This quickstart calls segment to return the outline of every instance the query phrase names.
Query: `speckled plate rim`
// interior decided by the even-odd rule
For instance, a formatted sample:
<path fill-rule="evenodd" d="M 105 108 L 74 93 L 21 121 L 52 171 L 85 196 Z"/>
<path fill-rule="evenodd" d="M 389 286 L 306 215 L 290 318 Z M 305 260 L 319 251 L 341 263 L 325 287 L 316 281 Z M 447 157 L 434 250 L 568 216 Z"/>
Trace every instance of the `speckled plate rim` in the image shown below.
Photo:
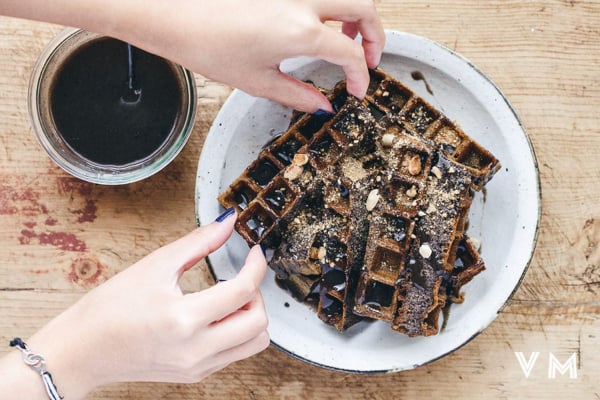
<path fill-rule="evenodd" d="M 386 31 L 387 40 L 382 67 L 388 71 L 384 61 L 386 54 L 405 57 L 410 60 L 431 64 L 449 74 L 456 73 L 464 79 L 466 85 L 474 81 L 487 92 L 497 109 L 501 109 L 506 123 L 513 130 L 523 146 L 521 156 L 526 158 L 527 172 L 525 177 L 518 175 L 519 179 L 528 185 L 528 190 L 525 194 L 526 206 L 517 205 L 521 214 L 524 234 L 519 237 L 527 248 L 520 252 L 521 257 L 517 266 L 511 268 L 511 288 L 493 303 L 492 311 L 482 317 L 478 315 L 478 322 L 470 324 L 477 327 L 461 334 L 459 339 L 452 341 L 452 345 L 442 347 L 436 352 L 416 360 L 408 360 L 373 366 L 368 363 L 345 365 L 338 362 L 329 362 L 299 352 L 272 336 L 272 345 L 289 355 L 310 364 L 327 369 L 348 373 L 375 374 L 395 372 L 415 368 L 442 358 L 464 346 L 485 329 L 504 308 L 521 283 L 531 262 L 537 242 L 541 213 L 541 190 L 537 160 L 533 146 L 516 112 L 508 100 L 488 77 L 468 60 L 442 45 L 423 37 L 396 31 Z M 210 130 L 199 160 L 196 187 L 196 215 L 198 224 L 211 222 L 218 215 L 219 207 L 206 204 L 216 204 L 216 196 L 223 189 L 219 169 L 226 170 L 224 162 L 216 166 L 214 157 L 230 149 L 234 133 L 240 124 L 249 121 L 242 114 L 252 111 L 260 101 L 236 89 L 225 103 Z M 283 70 L 293 75 L 300 70 L 304 70 L 298 76 L 305 79 L 306 67 L 310 76 L 311 65 L 322 65 L 316 60 L 301 58 L 288 61 L 281 66 Z M 207 259 L 210 270 L 215 278 L 222 276 L 221 256 L 212 256 Z M 415 91 L 437 106 L 422 88 L 409 85 Z M 265 138 L 251 151 L 257 153 Z M 274 109 L 282 110 L 279 105 L 269 104 Z M 456 119 L 469 132 L 462 123 L 461 118 Z M 232 174 L 232 179 L 242 170 Z M 450 64 L 450 71 L 443 69 Z M 258 120 L 265 115 L 256 115 Z"/>

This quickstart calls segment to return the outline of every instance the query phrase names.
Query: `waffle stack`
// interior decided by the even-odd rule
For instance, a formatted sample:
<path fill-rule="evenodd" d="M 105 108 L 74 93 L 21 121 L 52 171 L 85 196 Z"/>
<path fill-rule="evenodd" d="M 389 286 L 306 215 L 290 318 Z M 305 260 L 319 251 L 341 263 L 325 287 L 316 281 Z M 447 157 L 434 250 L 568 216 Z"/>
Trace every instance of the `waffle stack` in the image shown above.
<path fill-rule="evenodd" d="M 439 313 L 449 304 L 462 301 L 461 287 L 485 268 L 474 243 L 465 233 L 469 208 L 475 191 L 482 189 L 500 166 L 497 159 L 438 111 L 399 82 L 380 70 L 373 70 L 367 95 L 363 102 L 347 94 L 344 82 L 340 82 L 328 94 L 335 111 L 332 115 L 307 115 L 296 113 L 288 130 L 263 149 L 255 161 L 219 197 L 220 204 L 227 208 L 235 206 L 239 215 L 235 228 L 250 245 L 259 244 L 274 251 L 269 265 L 276 273 L 276 281 L 298 300 L 311 305 L 323 321 L 342 331 L 364 319 L 388 321 L 393 330 L 412 336 L 429 336 L 439 332 Z"/>

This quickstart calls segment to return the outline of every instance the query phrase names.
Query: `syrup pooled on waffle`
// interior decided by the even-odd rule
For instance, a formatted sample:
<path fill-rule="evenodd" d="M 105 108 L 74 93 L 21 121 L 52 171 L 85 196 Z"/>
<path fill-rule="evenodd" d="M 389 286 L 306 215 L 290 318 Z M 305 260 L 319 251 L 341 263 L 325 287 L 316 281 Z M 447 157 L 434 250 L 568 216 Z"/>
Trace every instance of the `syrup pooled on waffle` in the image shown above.
<path fill-rule="evenodd" d="M 339 83 L 328 95 L 336 112 L 330 116 L 295 113 L 289 129 L 262 150 L 255 161 L 219 196 L 219 203 L 226 208 L 235 207 L 239 215 L 235 229 L 250 245 L 259 244 L 274 251 L 268 265 L 276 272 L 277 283 L 290 292 L 293 297 L 312 306 L 323 321 L 342 331 L 364 319 L 388 321 L 393 330 L 412 336 L 429 336 L 439 332 L 439 313 L 451 303 L 462 302 L 461 287 L 486 268 L 474 243 L 466 234 L 468 214 L 474 191 L 481 190 L 499 168 L 499 161 L 442 114 L 399 82 L 380 70 L 373 70 L 367 97 L 362 101 L 346 94 L 344 82 Z"/>

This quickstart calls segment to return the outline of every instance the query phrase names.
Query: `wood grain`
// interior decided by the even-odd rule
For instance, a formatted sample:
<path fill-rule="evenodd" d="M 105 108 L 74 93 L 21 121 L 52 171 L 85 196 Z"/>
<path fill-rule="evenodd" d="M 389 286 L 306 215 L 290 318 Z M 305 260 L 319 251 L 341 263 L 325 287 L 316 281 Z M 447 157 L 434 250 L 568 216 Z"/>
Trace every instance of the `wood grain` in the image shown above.
<path fill-rule="evenodd" d="M 538 245 L 526 278 L 512 300 L 489 328 L 458 351 L 431 364 L 409 371 L 389 375 L 359 376 L 327 371 L 302 363 L 274 349 L 238 363 L 196 385 L 122 383 L 96 390 L 88 399 L 192 399 L 205 398 L 262 399 L 370 399 L 444 397 L 475 399 L 600 398 L 597 376 L 600 369 L 600 205 L 600 1 L 499 1 L 452 0 L 444 2 L 381 0 L 376 2 L 386 28 L 406 31 L 431 38 L 459 52 L 491 77 L 513 104 L 531 137 L 538 158 L 542 187 L 542 219 Z M 27 92 L 30 73 L 42 48 L 61 27 L 9 18 L 0 18 L 0 344 L 17 335 L 26 337 L 84 293 L 151 251 L 195 227 L 194 190 L 197 161 L 208 129 L 231 89 L 197 75 L 199 102 L 197 121 L 190 141 L 178 158 L 160 173 L 140 183 L 119 187 L 105 187 L 79 182 L 55 166 L 35 140 L 27 115 Z M 562 375 L 550 380 L 547 375 L 550 352 L 563 362 L 574 352 L 577 358 L 577 380 Z M 185 277 L 185 290 L 197 290 L 211 284 L 205 265 L 201 264 Z M 527 379 L 514 354 L 520 351 L 527 357 L 536 350 L 541 355 Z M 9 350 L 0 345 L 0 354 Z"/>

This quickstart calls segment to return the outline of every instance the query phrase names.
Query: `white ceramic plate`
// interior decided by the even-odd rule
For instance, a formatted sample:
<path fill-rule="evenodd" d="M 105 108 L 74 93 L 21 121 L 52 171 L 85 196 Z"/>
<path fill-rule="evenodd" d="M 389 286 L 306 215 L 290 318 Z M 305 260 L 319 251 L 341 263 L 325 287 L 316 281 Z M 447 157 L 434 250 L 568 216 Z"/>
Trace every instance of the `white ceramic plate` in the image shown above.
<path fill-rule="evenodd" d="M 514 110 L 496 86 L 480 71 L 469 62 L 450 50 L 432 41 L 410 34 L 388 31 L 386 45 L 380 67 L 410 87 L 453 120 L 457 121 L 466 132 L 495 154 L 501 160 L 502 168 L 487 186 L 485 199 L 479 192 L 471 208 L 469 234 L 482 242 L 482 253 L 487 269 L 464 288 L 466 302 L 451 307 L 449 320 L 444 330 L 432 338 L 410 338 L 392 331 L 385 322 L 361 323 L 342 334 L 319 320 L 315 313 L 306 306 L 297 302 L 275 284 L 271 270 L 261 287 L 270 321 L 269 331 L 273 345 L 301 360 L 326 368 L 355 373 L 379 373 L 410 369 L 437 359 L 461 347 L 492 322 L 521 281 L 534 251 L 540 212 L 540 194 L 537 164 L 531 144 Z M 199 223 L 209 223 L 223 211 L 215 199 L 246 167 L 270 138 L 287 127 L 291 111 L 269 101 L 252 97 L 240 91 L 234 91 L 217 116 L 206 140 L 199 162 L 196 191 L 196 214 Z M 301 79 L 309 79 L 324 87 L 330 87 L 344 76 L 339 67 L 315 59 L 299 58 L 285 63 L 281 69 Z M 208 258 L 216 279 L 229 279 L 235 275 L 244 261 L 249 246 L 235 233 L 227 244 Z M 414 80 L 410 74 L 418 70 L 425 78 L 433 94 L 428 93 L 423 81 Z"/>

